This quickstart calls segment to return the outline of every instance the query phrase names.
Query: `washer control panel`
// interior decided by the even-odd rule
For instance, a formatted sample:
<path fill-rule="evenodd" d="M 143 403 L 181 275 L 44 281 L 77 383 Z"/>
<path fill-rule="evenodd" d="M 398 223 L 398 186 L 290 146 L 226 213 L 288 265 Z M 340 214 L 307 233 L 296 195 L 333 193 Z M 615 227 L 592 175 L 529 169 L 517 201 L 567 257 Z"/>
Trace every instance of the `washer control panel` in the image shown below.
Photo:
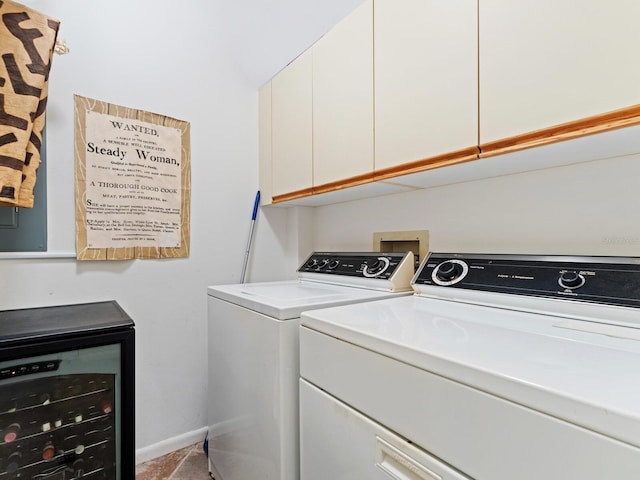
<path fill-rule="evenodd" d="M 311 273 L 380 279 L 390 279 L 403 262 L 407 256 L 407 253 L 347 253 L 325 252 L 314 252 L 296 271 L 303 273 Z"/>
<path fill-rule="evenodd" d="M 431 253 L 424 261 L 413 280 L 414 285 L 428 285 L 512 294 L 576 300 L 613 305 L 640 307 L 640 259 L 621 257 L 524 256 L 516 255 L 486 255 Z"/>

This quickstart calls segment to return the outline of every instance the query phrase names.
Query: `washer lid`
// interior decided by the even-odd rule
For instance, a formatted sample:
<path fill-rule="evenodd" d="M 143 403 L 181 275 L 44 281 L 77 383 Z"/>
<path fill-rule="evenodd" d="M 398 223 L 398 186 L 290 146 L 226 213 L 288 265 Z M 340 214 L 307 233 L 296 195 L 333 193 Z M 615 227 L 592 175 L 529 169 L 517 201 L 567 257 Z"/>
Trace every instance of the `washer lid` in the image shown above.
<path fill-rule="evenodd" d="M 565 318 L 414 296 L 360 305 L 352 305 L 304 313 L 300 319 L 303 326 L 475 388 L 631 444 L 640 448 L 640 344 L 638 340 L 567 328 Z"/>
<path fill-rule="evenodd" d="M 395 293 L 368 289 L 300 280 L 293 281 L 270 282 L 213 286 L 208 288 L 208 295 L 246 308 L 280 320 L 299 318 L 302 311 L 321 308 L 388 298 L 400 295 L 411 295 L 413 291 L 407 291 Z"/>

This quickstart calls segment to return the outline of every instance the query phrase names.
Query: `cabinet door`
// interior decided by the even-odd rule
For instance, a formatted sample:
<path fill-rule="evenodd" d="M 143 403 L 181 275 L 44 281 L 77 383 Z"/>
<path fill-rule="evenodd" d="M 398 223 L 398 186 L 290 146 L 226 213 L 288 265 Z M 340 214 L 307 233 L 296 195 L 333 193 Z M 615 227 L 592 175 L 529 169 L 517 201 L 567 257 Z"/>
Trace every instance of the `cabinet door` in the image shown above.
<path fill-rule="evenodd" d="M 271 81 L 262 87 L 259 91 L 259 149 L 258 153 L 259 157 L 259 189 L 261 193 L 261 205 L 268 205 L 272 203 L 272 199 L 271 148 L 272 148 L 271 141 Z"/>
<path fill-rule="evenodd" d="M 367 173 L 373 173 L 373 0 L 368 0 L 344 19 L 314 45 L 313 49 L 313 141 L 314 185 L 320 185 Z"/>
<path fill-rule="evenodd" d="M 375 169 L 378 170 L 471 147 L 478 143 L 477 90 L 477 2 L 473 0 L 375 0 L 374 9 L 375 29 Z"/>
<path fill-rule="evenodd" d="M 307 51 L 295 60 L 272 79 L 272 192 L 274 196 L 312 187 L 312 61 L 311 52 Z"/>
<path fill-rule="evenodd" d="M 609 2 L 598 0 L 481 0 L 479 9 L 480 103 L 480 140 L 484 143 L 526 133 L 640 103 L 640 63 L 638 59 L 640 4 L 637 0 L 620 0 Z"/>

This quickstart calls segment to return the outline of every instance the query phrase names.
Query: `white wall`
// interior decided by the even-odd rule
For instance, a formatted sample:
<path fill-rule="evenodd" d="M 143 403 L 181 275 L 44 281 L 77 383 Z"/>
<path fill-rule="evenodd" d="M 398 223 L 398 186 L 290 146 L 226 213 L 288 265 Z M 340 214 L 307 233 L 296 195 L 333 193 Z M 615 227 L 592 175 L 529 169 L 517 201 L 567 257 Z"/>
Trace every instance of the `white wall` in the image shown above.
<path fill-rule="evenodd" d="M 139 461 L 203 439 L 206 422 L 207 361 L 206 285 L 239 282 L 253 202 L 257 187 L 257 86 L 239 74 L 222 33 L 216 2 L 152 0 L 95 2 L 83 0 L 32 0 L 25 3 L 62 21 L 59 38 L 67 42 L 72 52 L 53 58 L 47 119 L 49 251 L 55 253 L 74 253 L 74 167 L 73 94 L 172 116 L 191 123 L 192 192 L 191 207 L 191 257 L 171 260 L 142 260 L 111 262 L 77 262 L 73 259 L 53 258 L 0 260 L 0 308 L 4 309 L 116 299 L 136 322 L 137 340 L 136 375 L 137 379 L 136 440 Z M 284 262 L 287 233 L 287 211 L 281 208 L 259 216 L 253 246 L 270 255 L 252 257 L 249 281 L 290 277 Z"/>
<path fill-rule="evenodd" d="M 440 252 L 455 252 L 640 256 L 640 222 L 636 221 L 636 212 L 640 203 L 640 190 L 636 184 L 640 175 L 640 156 L 635 155 L 445 186 L 430 189 L 320 207 L 314 213 L 314 248 L 318 250 L 370 250 L 372 246 L 372 232 L 426 229 L 430 231 L 430 250 Z"/>
<path fill-rule="evenodd" d="M 202 440 L 206 427 L 207 361 L 206 285 L 237 282 L 240 278 L 254 199 L 257 187 L 258 88 L 363 0 L 189 0 L 181 2 L 150 0 L 97 2 L 82 0 L 22 0 L 26 5 L 61 20 L 59 38 L 69 45 L 71 53 L 53 58 L 47 114 L 48 254 L 34 259 L 10 259 L 0 254 L 0 310 L 116 299 L 136 322 L 136 445 L 138 462 Z M 191 207 L 191 252 L 189 258 L 168 260 L 140 260 L 113 262 L 77 262 L 69 257 L 75 250 L 73 94 L 171 116 L 191 123 L 192 192 Z M 310 235 L 298 232 L 311 222 L 297 209 L 261 209 L 256 225 L 247 281 L 275 280 L 294 277 L 299 255 L 311 245 Z"/>

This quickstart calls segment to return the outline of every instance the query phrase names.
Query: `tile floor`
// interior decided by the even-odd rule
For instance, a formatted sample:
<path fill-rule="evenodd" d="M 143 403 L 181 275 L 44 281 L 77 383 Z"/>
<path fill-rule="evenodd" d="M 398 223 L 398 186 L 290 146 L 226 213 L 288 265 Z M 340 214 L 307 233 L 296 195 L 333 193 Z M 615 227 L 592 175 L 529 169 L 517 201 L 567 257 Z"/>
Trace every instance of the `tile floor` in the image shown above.
<path fill-rule="evenodd" d="M 198 444 L 173 452 L 159 458 L 151 460 L 136 466 L 136 480 L 210 480 L 207 463 L 207 458 L 204 452 L 202 442 Z"/>

